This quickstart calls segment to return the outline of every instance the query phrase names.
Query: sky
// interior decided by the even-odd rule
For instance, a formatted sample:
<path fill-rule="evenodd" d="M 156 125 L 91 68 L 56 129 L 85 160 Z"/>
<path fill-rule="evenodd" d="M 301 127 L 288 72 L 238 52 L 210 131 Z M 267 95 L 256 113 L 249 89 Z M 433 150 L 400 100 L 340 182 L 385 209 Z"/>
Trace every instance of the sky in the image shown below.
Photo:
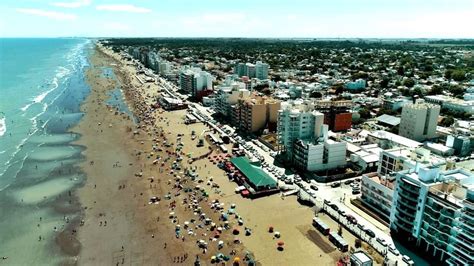
<path fill-rule="evenodd" d="M 241 37 L 290 38 L 474 38 L 474 0 L 244 0 L 0 0 L 0 37 L 70 37 L 74 36 L 87 37 Z"/>

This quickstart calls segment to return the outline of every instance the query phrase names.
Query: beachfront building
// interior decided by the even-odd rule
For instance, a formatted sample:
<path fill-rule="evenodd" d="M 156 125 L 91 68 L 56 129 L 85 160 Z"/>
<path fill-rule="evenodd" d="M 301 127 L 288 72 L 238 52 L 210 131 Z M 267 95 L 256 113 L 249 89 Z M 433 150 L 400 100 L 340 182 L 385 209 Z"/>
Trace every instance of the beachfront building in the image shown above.
<path fill-rule="evenodd" d="M 357 80 L 349 82 L 348 81 L 345 85 L 345 88 L 349 90 L 360 90 L 365 89 L 366 85 L 366 81 L 363 79 L 357 79 Z"/>
<path fill-rule="evenodd" d="M 282 106 L 278 113 L 278 139 L 282 147 L 281 151 L 287 161 L 293 163 L 297 168 L 308 171 L 317 171 L 346 166 L 346 152 L 347 146 L 345 142 L 338 142 L 328 138 L 328 126 L 324 124 L 324 114 L 313 110 L 311 111 L 312 106 L 297 102 L 282 103 Z"/>
<path fill-rule="evenodd" d="M 454 151 L 455 155 L 457 155 L 461 157 L 469 156 L 472 152 L 472 147 L 471 143 L 472 141 L 468 136 L 462 135 L 449 135 L 448 137 L 447 135 L 446 145 L 447 147 L 451 147 Z"/>
<path fill-rule="evenodd" d="M 371 211 L 387 222 L 389 222 L 392 202 L 393 196 L 393 190 L 396 183 L 395 180 L 395 176 L 386 175 L 382 176 L 377 173 L 367 173 L 362 176 L 361 189 L 361 196 L 360 198 L 364 206 L 368 207 Z"/>
<path fill-rule="evenodd" d="M 240 131 L 248 133 L 255 133 L 268 127 L 273 132 L 276 128 L 279 107 L 281 102 L 270 97 L 264 97 L 253 95 L 249 96 L 251 97 L 238 99 L 236 104 L 232 106 L 232 122 Z"/>
<path fill-rule="evenodd" d="M 183 92 L 190 94 L 193 97 L 200 99 L 204 96 L 206 91 L 212 91 L 212 86 L 213 78 L 211 74 L 198 68 L 193 67 L 193 68 L 184 67 L 180 72 L 179 78 L 180 88 Z"/>
<path fill-rule="evenodd" d="M 462 169 L 442 170 L 441 165 L 423 165 L 417 164 L 415 168 L 398 172 L 397 174 L 390 218 L 392 234 L 407 241 L 415 244 L 427 253 L 449 265 L 474 265 L 474 232 L 473 228 L 474 222 L 474 174 Z"/>
<path fill-rule="evenodd" d="M 293 156 L 293 146 L 296 140 L 313 140 L 319 138 L 321 135 L 322 127 L 324 119 L 324 115 L 321 113 L 313 110 L 310 105 L 306 104 L 303 102 L 294 102 L 290 101 L 281 103 L 281 107 L 278 113 L 278 124 L 277 129 L 279 142 L 281 145 L 282 150 L 281 151 L 286 153 L 287 160 L 291 160 Z"/>
<path fill-rule="evenodd" d="M 439 105 L 443 108 L 447 109 L 452 111 L 463 112 L 470 114 L 474 114 L 474 100 L 465 100 L 447 96 L 445 95 L 431 95 L 423 97 L 425 98 L 423 99 L 427 102 Z"/>
<path fill-rule="evenodd" d="M 318 171 L 346 166 L 346 149 L 347 147 L 345 142 L 337 142 L 326 137 L 323 141 L 314 141 L 296 140 L 293 152 L 293 162 L 296 167 L 302 170 L 309 171 Z"/>
<path fill-rule="evenodd" d="M 255 197 L 267 195 L 273 193 L 279 192 L 277 181 L 264 172 L 261 167 L 259 162 L 251 162 L 245 155 L 240 157 L 235 157 L 229 160 L 235 167 L 239 171 L 238 175 L 233 175 L 234 180 L 240 185 L 244 185 L 246 189 L 250 194 L 251 197 Z"/>
<path fill-rule="evenodd" d="M 436 137 L 436 130 L 437 122 L 439 115 L 440 111 L 440 107 L 437 105 L 429 104 L 419 99 L 416 103 L 412 104 L 407 104 L 403 107 L 402 112 L 401 119 L 399 127 L 399 135 L 418 141 L 422 141 Z"/>
<path fill-rule="evenodd" d="M 232 115 L 232 106 L 236 104 L 241 99 L 246 99 L 250 97 L 250 91 L 245 88 L 245 84 L 241 82 L 234 82 L 230 81 L 218 86 L 217 87 L 215 92 L 214 103 L 214 110 L 221 115 L 230 119 Z"/>

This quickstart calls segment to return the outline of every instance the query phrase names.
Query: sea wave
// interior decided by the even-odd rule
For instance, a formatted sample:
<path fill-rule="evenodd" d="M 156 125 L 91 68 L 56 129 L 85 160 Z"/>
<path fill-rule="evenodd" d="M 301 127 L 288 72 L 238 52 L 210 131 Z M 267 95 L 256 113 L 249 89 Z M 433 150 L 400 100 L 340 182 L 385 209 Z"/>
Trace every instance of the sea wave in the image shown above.
<path fill-rule="evenodd" d="M 7 129 L 6 126 L 6 117 L 2 117 L 4 118 L 0 118 L 0 137 L 4 135 L 5 134 Z"/>

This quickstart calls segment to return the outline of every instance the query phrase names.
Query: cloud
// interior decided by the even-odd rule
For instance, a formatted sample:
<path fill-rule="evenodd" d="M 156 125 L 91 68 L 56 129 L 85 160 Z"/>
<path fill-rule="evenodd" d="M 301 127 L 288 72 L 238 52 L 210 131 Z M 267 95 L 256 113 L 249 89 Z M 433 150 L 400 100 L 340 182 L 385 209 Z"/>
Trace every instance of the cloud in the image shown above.
<path fill-rule="evenodd" d="M 129 4 L 117 4 L 113 5 L 100 5 L 96 6 L 96 10 L 111 11 L 123 12 L 138 13 L 147 13 L 152 12 L 152 10 L 147 8 L 139 7 Z"/>
<path fill-rule="evenodd" d="M 79 8 L 81 7 L 90 5 L 92 1 L 90 0 L 77 0 L 79 1 L 71 2 L 54 2 L 50 4 L 50 5 L 58 7 L 69 8 Z"/>
<path fill-rule="evenodd" d="M 16 11 L 20 13 L 38 16 L 50 18 L 58 20 L 74 20 L 78 17 L 77 16 L 73 14 L 64 13 L 39 9 L 37 9 L 17 8 Z"/>

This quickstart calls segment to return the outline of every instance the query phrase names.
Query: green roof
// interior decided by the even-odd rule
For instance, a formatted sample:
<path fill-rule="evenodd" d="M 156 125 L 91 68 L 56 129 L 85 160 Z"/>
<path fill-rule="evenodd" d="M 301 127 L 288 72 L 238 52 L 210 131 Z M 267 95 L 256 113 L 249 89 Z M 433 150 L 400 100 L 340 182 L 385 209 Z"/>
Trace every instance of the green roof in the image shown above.
<path fill-rule="evenodd" d="M 230 160 L 235 166 L 238 169 L 257 187 L 267 186 L 274 187 L 277 185 L 276 181 L 272 178 L 266 173 L 258 166 L 252 164 L 244 155 L 240 157 L 235 157 Z"/>

